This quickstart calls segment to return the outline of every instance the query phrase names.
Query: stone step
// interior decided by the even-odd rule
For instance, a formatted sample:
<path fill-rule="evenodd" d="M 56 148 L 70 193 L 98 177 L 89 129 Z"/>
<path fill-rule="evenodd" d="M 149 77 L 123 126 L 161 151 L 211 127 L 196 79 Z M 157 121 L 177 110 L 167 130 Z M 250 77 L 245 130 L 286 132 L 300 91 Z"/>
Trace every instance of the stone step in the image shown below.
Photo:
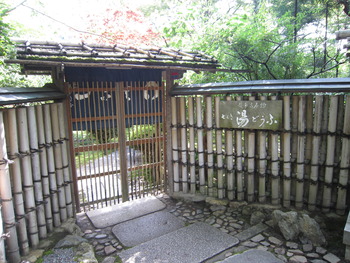
<path fill-rule="evenodd" d="M 267 229 L 268 229 L 268 227 L 267 225 L 263 223 L 260 223 L 256 225 L 249 228 L 245 230 L 244 230 L 236 235 L 234 236 L 237 238 L 241 241 L 245 241 L 259 234 Z"/>
<path fill-rule="evenodd" d="M 188 263 L 203 262 L 233 247 L 239 243 L 238 239 L 221 231 L 214 227 L 205 223 L 199 222 L 186 227 L 181 228 L 177 230 L 141 244 L 129 249 L 122 251 L 119 255 L 123 262 L 127 263 L 136 262 L 156 262 L 179 263 L 177 262 Z"/>
<path fill-rule="evenodd" d="M 103 228 L 115 225 L 119 223 L 123 222 L 155 212 L 163 209 L 167 206 L 154 196 L 149 196 L 151 197 L 147 197 L 130 201 L 120 204 L 91 211 L 89 211 L 85 214 L 88 216 L 95 228 Z"/>
<path fill-rule="evenodd" d="M 150 214 L 137 218 L 118 224 L 112 228 L 112 232 L 121 243 L 125 247 L 132 247 L 166 234 L 172 232 L 185 226 L 184 221 L 178 218 L 170 213 L 166 211 L 161 211 Z"/>
<path fill-rule="evenodd" d="M 225 260 L 221 261 L 221 263 L 246 263 L 250 262 L 261 263 L 283 263 L 283 261 L 277 258 L 271 253 L 270 252 L 256 249 L 252 249 L 252 250 L 245 251 L 244 253 L 236 255 L 234 255 L 225 259 Z"/>

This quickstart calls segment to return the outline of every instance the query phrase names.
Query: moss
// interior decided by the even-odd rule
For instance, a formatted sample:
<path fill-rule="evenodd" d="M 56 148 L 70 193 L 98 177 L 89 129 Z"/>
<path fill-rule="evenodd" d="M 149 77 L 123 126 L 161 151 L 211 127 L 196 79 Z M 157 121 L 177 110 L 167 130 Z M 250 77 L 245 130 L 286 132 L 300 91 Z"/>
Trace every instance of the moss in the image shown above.
<path fill-rule="evenodd" d="M 118 255 L 115 257 L 116 259 L 115 263 L 122 263 L 122 260 Z"/>

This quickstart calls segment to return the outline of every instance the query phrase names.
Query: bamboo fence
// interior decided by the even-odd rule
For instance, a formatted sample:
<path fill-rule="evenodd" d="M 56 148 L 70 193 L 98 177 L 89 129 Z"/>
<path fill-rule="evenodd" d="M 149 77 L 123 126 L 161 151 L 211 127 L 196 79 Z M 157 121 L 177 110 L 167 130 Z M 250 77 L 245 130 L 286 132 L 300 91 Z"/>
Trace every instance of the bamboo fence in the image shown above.
<path fill-rule="evenodd" d="M 337 214 L 344 214 L 349 204 L 348 190 L 350 159 L 349 141 L 350 137 L 350 95 L 343 94 L 337 95 L 306 94 L 296 95 L 288 93 L 284 94 L 256 94 L 248 96 L 226 93 L 225 95 L 217 94 L 210 95 L 176 96 L 171 96 L 172 110 L 172 119 L 171 123 L 174 183 L 174 191 L 187 193 L 189 188 L 191 193 L 211 196 L 221 199 L 265 203 L 287 207 L 306 208 L 311 211 L 320 210 L 326 212 L 336 209 Z M 282 128 L 276 131 L 265 129 L 220 128 L 220 118 L 219 105 L 220 101 L 272 101 L 279 100 L 283 102 L 283 113 Z"/>
<path fill-rule="evenodd" d="M 20 262 L 21 257 L 28 254 L 30 248 L 36 248 L 41 240 L 45 239 L 49 233 L 69 218 L 74 217 L 71 186 L 71 172 L 69 163 L 65 132 L 66 126 L 64 118 L 63 102 L 25 107 L 5 108 L 0 112 L 0 196 L 2 202 L 1 215 L 4 226 L 0 240 L 0 262 L 5 262 L 5 256 L 7 261 L 15 263 Z M 4 242 L 6 246 L 6 252 L 4 248 Z"/>

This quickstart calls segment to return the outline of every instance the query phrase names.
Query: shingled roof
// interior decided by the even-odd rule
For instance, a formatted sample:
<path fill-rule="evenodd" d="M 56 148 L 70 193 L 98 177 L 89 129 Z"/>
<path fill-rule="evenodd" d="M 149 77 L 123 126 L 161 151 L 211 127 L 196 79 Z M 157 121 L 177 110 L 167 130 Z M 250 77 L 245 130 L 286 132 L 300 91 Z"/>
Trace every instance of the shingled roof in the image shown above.
<path fill-rule="evenodd" d="M 229 71 L 233 72 L 237 70 L 224 69 L 214 57 L 205 54 L 199 51 L 185 51 L 169 48 L 139 48 L 131 46 L 118 45 L 94 45 L 82 42 L 77 44 L 39 41 L 16 41 L 16 48 L 17 54 L 16 59 L 8 60 L 7 63 L 16 63 L 24 65 L 24 70 L 28 73 L 44 73 L 50 66 L 61 65 L 84 67 L 138 68 L 174 69 L 181 70 L 212 71 Z"/>

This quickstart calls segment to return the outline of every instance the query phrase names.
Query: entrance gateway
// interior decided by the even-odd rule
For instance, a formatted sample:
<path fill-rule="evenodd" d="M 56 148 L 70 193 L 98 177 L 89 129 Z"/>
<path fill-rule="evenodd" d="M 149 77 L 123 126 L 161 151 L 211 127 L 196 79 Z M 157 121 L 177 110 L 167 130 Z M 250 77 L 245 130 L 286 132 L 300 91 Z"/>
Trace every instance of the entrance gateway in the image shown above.
<path fill-rule="evenodd" d="M 53 87 L 67 94 L 66 109 L 71 159 L 73 186 L 77 211 L 86 211 L 108 206 L 168 190 L 171 185 L 167 183 L 168 172 L 171 167 L 171 145 L 166 145 L 167 129 L 170 125 L 170 117 L 166 115 L 170 110 L 170 98 L 167 94 L 175 79 L 180 78 L 186 70 L 203 71 L 234 71 L 222 68 L 216 59 L 199 52 L 180 51 L 168 48 L 148 48 L 144 49 L 119 45 L 89 45 L 85 43 L 76 44 L 34 41 L 17 41 L 17 58 L 7 62 L 21 64 L 23 73 L 28 74 L 47 74 L 53 77 Z"/>

